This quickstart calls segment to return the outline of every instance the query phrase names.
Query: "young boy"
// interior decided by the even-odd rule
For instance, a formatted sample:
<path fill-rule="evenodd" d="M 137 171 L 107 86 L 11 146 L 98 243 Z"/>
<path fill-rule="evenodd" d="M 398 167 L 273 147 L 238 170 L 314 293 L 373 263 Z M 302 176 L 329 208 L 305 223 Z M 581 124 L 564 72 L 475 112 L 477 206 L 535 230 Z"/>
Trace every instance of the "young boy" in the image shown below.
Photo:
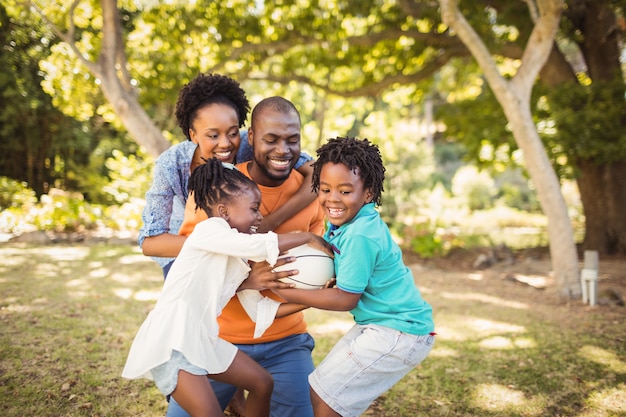
<path fill-rule="evenodd" d="M 423 300 L 409 268 L 403 263 L 401 250 L 392 239 L 390 231 L 374 207 L 381 202 L 385 169 L 378 148 L 367 140 L 339 137 L 331 140 L 317 150 L 318 159 L 314 164 L 313 185 L 329 223 L 325 238 L 335 248 L 336 287 L 319 290 L 279 289 L 273 290 L 287 301 L 335 311 L 350 311 L 357 323 L 337 344 L 309 377 L 315 417 L 338 416 L 360 416 L 371 403 L 427 357 L 432 348 L 435 334 L 431 306 Z"/>

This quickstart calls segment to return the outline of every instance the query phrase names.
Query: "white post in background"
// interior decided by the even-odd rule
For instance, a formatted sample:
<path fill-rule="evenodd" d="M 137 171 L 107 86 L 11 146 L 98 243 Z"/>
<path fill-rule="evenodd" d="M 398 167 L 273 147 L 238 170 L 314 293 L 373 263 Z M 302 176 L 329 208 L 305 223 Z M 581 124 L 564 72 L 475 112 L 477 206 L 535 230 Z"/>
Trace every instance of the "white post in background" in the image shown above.
<path fill-rule="evenodd" d="M 589 303 L 591 306 L 595 306 L 597 302 L 598 274 L 598 269 L 599 263 L 598 252 L 588 250 L 584 252 L 584 266 L 581 272 L 582 300 L 584 304 Z"/>

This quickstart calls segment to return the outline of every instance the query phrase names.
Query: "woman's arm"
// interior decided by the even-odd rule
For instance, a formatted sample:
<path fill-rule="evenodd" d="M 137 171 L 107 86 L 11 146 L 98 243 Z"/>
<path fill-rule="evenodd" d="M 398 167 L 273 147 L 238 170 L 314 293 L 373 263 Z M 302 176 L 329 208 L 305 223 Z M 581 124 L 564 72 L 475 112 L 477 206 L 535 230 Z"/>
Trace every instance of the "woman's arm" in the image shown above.
<path fill-rule="evenodd" d="M 265 232 L 274 230 L 285 221 L 291 218 L 305 208 L 316 199 L 317 195 L 312 190 L 313 161 L 309 161 L 297 169 L 304 177 L 304 180 L 298 191 L 283 205 L 271 213 L 264 217 L 257 232 Z"/>
<path fill-rule="evenodd" d="M 187 236 L 176 235 L 168 233 L 158 235 L 145 237 L 141 247 L 143 254 L 147 256 L 168 257 L 177 257 L 187 237 Z"/>

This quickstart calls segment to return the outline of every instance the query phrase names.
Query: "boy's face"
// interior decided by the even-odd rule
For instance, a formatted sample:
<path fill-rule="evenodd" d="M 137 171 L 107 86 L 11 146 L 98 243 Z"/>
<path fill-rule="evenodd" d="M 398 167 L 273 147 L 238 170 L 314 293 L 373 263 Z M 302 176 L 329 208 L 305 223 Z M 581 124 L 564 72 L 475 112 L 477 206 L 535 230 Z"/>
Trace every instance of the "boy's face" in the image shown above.
<path fill-rule="evenodd" d="M 249 172 L 252 179 L 258 184 L 271 187 L 280 185 L 288 178 L 300 155 L 300 122 L 297 114 L 293 112 L 284 113 L 271 109 L 267 109 L 255 120 L 253 128 L 249 129 L 249 142 L 253 149 L 253 162 L 250 167 Z"/>
<path fill-rule="evenodd" d="M 330 223 L 338 227 L 351 221 L 357 214 L 360 209 L 366 204 L 372 201 L 372 194 L 369 189 L 364 189 L 363 182 L 358 173 L 351 170 L 344 164 L 326 163 L 321 167 L 320 174 L 320 185 L 318 195 L 318 200 L 325 212 L 325 214 Z"/>
<path fill-rule="evenodd" d="M 233 107 L 223 104 L 214 103 L 201 108 L 197 112 L 196 118 L 192 121 L 192 127 L 189 132 L 191 140 L 198 145 L 199 156 L 205 160 L 216 158 L 224 162 L 233 163 L 240 144 L 239 122 L 237 112 Z"/>

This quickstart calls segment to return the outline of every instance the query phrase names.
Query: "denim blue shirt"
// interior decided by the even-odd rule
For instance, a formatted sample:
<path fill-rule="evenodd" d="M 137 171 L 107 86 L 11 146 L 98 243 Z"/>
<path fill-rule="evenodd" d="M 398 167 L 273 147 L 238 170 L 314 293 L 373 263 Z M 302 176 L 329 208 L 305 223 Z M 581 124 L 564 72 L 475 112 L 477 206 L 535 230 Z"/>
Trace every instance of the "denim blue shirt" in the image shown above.
<path fill-rule="evenodd" d="M 142 215 L 143 224 L 139 232 L 138 242 L 141 247 L 146 237 L 160 235 L 166 233 L 176 234 L 182 224 L 185 206 L 188 194 L 188 183 L 190 175 L 190 165 L 197 145 L 188 139 L 171 147 L 162 153 L 155 162 L 153 173 L 153 182 L 145 197 L 146 203 Z M 250 161 L 254 152 L 248 142 L 247 130 L 241 132 L 241 144 L 236 158 L 236 162 Z M 314 159 L 303 151 L 295 167 L 297 168 Z M 162 268 L 175 258 L 152 257 Z"/>
<path fill-rule="evenodd" d="M 412 272 L 403 262 L 401 249 L 393 240 L 387 225 L 383 222 L 373 203 L 368 203 L 361 208 L 353 220 L 337 228 L 329 224 L 324 238 L 336 248 L 335 258 L 336 286 L 343 291 L 362 295 L 355 308 L 350 311 L 357 324 L 377 324 L 415 335 L 425 335 L 434 331 L 434 325 L 431 306 L 424 300 L 415 284 Z"/>

